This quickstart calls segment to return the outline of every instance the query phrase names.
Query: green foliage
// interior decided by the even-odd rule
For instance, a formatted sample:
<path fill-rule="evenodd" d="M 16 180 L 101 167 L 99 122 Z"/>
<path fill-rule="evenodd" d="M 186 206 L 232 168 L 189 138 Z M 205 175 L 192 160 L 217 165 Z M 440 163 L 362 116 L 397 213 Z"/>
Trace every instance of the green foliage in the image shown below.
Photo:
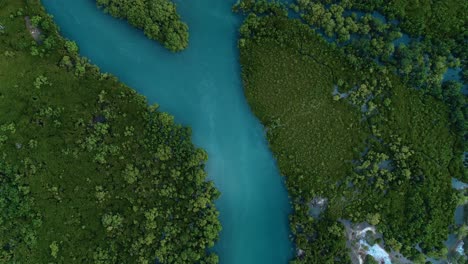
<path fill-rule="evenodd" d="M 449 109 L 438 99 L 427 93 L 410 89 L 391 70 L 356 56 L 340 47 L 330 45 L 299 20 L 288 19 L 281 15 L 249 13 L 240 29 L 240 45 L 245 93 L 254 112 L 266 126 L 271 147 L 277 158 L 280 169 L 287 179 L 286 183 L 294 204 L 294 213 L 290 216 L 295 245 L 304 252 L 296 261 L 308 263 L 348 263 L 345 246 L 345 236 L 334 228 L 339 219 L 349 219 L 355 222 L 368 222 L 375 225 L 382 234 L 386 245 L 410 258 L 416 258 L 419 253 L 412 247 L 418 243 L 426 253 L 441 251 L 450 227 L 453 222 L 453 212 L 456 204 L 454 192 L 450 187 L 451 171 L 461 171 L 461 162 L 457 161 L 460 151 L 459 139 L 450 128 Z M 333 33 L 343 11 L 337 4 L 327 8 L 319 4 L 303 1 L 298 4 L 300 8 L 308 8 L 309 21 L 330 26 L 329 33 Z M 316 196 L 328 198 L 328 207 L 317 220 L 310 216 L 308 203 Z M 384 32 L 385 25 L 365 21 L 361 24 L 371 23 L 373 27 L 357 26 L 365 35 L 371 31 Z M 321 22 L 329 12 L 332 18 Z"/>
<path fill-rule="evenodd" d="M 366 221 L 372 225 L 376 226 L 377 225 L 380 223 L 380 214 L 378 213 L 374 213 L 376 214 L 368 214 L 367 217 Z"/>
<path fill-rule="evenodd" d="M 40 24 L 42 20 L 42 17 L 40 16 L 33 16 L 31 19 L 31 23 L 34 27 L 38 27 Z"/>
<path fill-rule="evenodd" d="M 74 41 L 66 40 L 65 43 L 65 47 L 68 53 L 70 53 L 76 56 L 78 53 L 79 49 L 77 45 Z"/>
<path fill-rule="evenodd" d="M 59 247 L 56 241 L 53 241 L 50 245 L 51 256 L 56 259 L 58 255 L 59 249 Z"/>
<path fill-rule="evenodd" d="M 105 214 L 102 219 L 102 224 L 107 232 L 110 233 L 117 233 L 122 226 L 123 218 L 118 214 L 114 215 L 110 214 Z"/>
<path fill-rule="evenodd" d="M 41 75 L 37 77 L 34 82 L 34 87 L 38 89 L 40 89 L 43 85 L 47 85 L 52 86 L 52 84 L 48 81 L 47 77 L 46 77 L 42 75 Z"/>
<path fill-rule="evenodd" d="M 297 13 L 303 22 L 320 31 L 327 36 L 328 40 L 344 48 L 345 53 L 349 56 L 354 67 L 359 67 L 375 61 L 386 65 L 388 69 L 396 72 L 411 86 L 416 87 L 438 97 L 442 96 L 442 82 L 444 74 L 448 67 L 459 67 L 466 68 L 467 55 L 463 36 L 467 32 L 451 35 L 448 39 L 446 35 L 435 37 L 432 31 L 427 32 L 427 37 L 419 39 L 419 33 L 407 44 L 395 44 L 395 40 L 402 36 L 400 25 L 404 28 L 405 22 L 401 23 L 389 20 L 394 17 L 387 17 L 387 21 L 381 20 L 374 15 L 373 11 L 384 10 L 389 6 L 393 5 L 395 1 L 383 2 L 378 0 L 374 1 L 338 1 L 330 5 L 330 1 L 323 0 L 319 1 L 297 1 Z M 355 14 L 356 8 L 368 11 L 361 16 Z M 463 27 L 459 27 L 457 31 L 464 31 Z M 467 9 L 468 3 L 462 8 Z M 463 2 L 456 0 L 452 2 Z M 464 12 L 460 12 L 458 17 Z"/>
<path fill-rule="evenodd" d="M 42 226 L 42 217 L 36 210 L 34 201 L 30 195 L 31 188 L 24 182 L 27 175 L 18 171 L 18 169 L 7 165 L 3 162 L 0 162 L 0 210 L 2 213 L 0 216 L 0 247 L 3 249 L 0 253 L 0 262 L 5 263 L 12 263 L 19 260 L 17 253 L 27 255 L 31 254 L 32 249 L 37 245 L 38 237 L 36 230 Z"/>
<path fill-rule="evenodd" d="M 365 259 L 364 264 L 377 264 L 380 263 L 376 261 L 372 256 L 368 255 L 367 255 Z"/>
<path fill-rule="evenodd" d="M 175 4 L 168 0 L 96 0 L 98 6 L 103 7 L 105 11 L 115 17 L 126 19 L 132 25 L 143 30 L 146 36 L 160 42 L 168 49 L 175 52 L 185 49 L 188 45 L 188 37 L 189 39 L 188 26 L 180 20 L 180 16 L 177 12 Z"/>
<path fill-rule="evenodd" d="M 5 34 L 0 35 L 0 50 L 9 52 L 0 61 L 0 112 L 9 114 L 0 115 L 0 211 L 0 263 L 151 263 L 157 260 L 161 263 L 217 263 L 217 256 L 207 251 L 213 246 L 221 228 L 214 202 L 219 194 L 212 182 L 207 182 L 204 167 L 208 154 L 192 145 L 190 130 L 175 123 L 172 116 L 158 111 L 157 106 L 149 106 L 144 98 L 109 75 L 100 73 L 98 68 L 79 56 L 76 43 L 61 39 L 53 22 L 44 26 L 49 19 L 38 1 L 11 1 L 0 8 L 0 21 L 14 13 L 5 25 Z M 40 26 L 45 39 L 52 37 L 55 43 L 52 48 L 41 51 L 46 44 L 35 44 L 24 23 L 25 13 L 31 17 L 41 16 Z M 31 46 L 44 56 L 31 56 Z M 15 14 L 22 7 L 20 16 Z"/>
<path fill-rule="evenodd" d="M 402 21 L 402 25 L 403 29 L 416 35 L 428 35 L 435 38 L 451 37 L 449 38 L 458 37 L 457 34 L 465 34 L 465 26 L 464 21 L 468 8 L 466 1 L 458 0 L 433 1 L 425 0 L 418 1 L 404 0 L 387 1 L 377 0 L 366 1 L 362 0 L 353 0 L 354 7 L 365 10 L 379 10 L 386 14 L 391 18 L 396 18 Z"/>

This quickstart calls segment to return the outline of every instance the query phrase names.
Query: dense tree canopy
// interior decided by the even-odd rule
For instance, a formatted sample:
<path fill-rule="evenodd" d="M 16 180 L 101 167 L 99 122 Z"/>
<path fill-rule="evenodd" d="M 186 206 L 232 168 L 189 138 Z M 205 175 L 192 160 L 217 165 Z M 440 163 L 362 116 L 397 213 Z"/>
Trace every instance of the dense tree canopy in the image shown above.
<path fill-rule="evenodd" d="M 187 47 L 189 38 L 188 27 L 185 23 L 181 21 L 175 5 L 171 0 L 96 0 L 98 6 L 103 7 L 105 11 L 109 13 L 113 16 L 125 19 L 132 25 L 143 30 L 146 36 L 160 42 L 167 48 L 172 51 L 181 51 Z"/>
<path fill-rule="evenodd" d="M 422 66 L 411 74 L 404 74 L 403 59 L 396 58 L 392 41 L 400 36 L 400 31 L 390 24 L 384 23 L 369 14 L 357 15 L 344 11 L 351 6 L 351 1 L 298 1 L 288 12 L 299 12 L 299 19 L 289 19 L 287 9 L 276 2 L 246 0 L 237 4 L 233 9 L 248 14 L 240 30 L 239 48 L 246 96 L 255 113 L 267 127 L 269 142 L 277 158 L 280 169 L 287 179 L 286 183 L 294 204 L 294 211 L 290 218 L 297 251 L 296 263 L 350 263 L 341 219 L 348 219 L 355 223 L 366 222 L 376 225 L 387 248 L 401 252 L 410 259 L 421 259 L 421 254 L 415 249 L 416 244 L 429 256 L 446 257 L 447 250 L 443 244 L 452 225 L 457 196 L 451 185 L 451 177 L 468 178 L 461 159 L 465 134 L 466 104 L 458 82 L 442 82 L 441 76 L 447 69 L 449 54 L 444 57 L 436 56 L 440 50 L 426 55 L 430 43 L 416 44 L 421 48 Z M 328 199 L 327 207 L 317 218 L 311 215 L 311 204 L 318 196 Z M 418 77 L 415 72 L 425 72 L 429 75 Z"/>
<path fill-rule="evenodd" d="M 100 73 L 99 69 L 78 55 L 77 45 L 60 37 L 52 20 L 43 10 L 39 1 L 0 1 L 0 20 L 4 28 L 0 33 L 0 203 L 0 263 L 7 263 L 165 263 L 217 263 L 217 256 L 207 251 L 214 243 L 221 228 L 213 201 L 219 194 L 212 182 L 206 181 L 205 165 L 207 153 L 191 144 L 190 129 L 175 123 L 172 116 L 158 111 L 158 105 L 149 106 L 144 98 L 109 75 Z M 33 24 L 41 29 L 41 39 L 36 43 L 25 26 L 24 19 L 26 15 L 32 18 Z"/>

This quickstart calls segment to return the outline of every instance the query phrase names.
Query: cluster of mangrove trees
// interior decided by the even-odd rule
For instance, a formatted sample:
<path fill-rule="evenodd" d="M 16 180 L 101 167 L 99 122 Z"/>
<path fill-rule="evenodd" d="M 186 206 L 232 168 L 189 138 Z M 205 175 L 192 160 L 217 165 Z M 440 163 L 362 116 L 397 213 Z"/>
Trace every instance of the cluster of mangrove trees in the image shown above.
<path fill-rule="evenodd" d="M 173 117 L 158 110 L 157 104 L 149 106 L 145 98 L 121 83 L 113 76 L 105 74 L 78 54 L 78 47 L 74 42 L 61 38 L 50 16 L 45 13 L 39 1 L 0 1 L 0 113 L 0 263 L 155 263 L 218 263 L 218 257 L 206 249 L 213 246 L 221 228 L 214 202 L 219 194 L 212 182 L 206 180 L 204 166 L 208 153 L 192 145 L 190 129 L 175 123 Z M 30 23 L 29 30 L 40 33 L 34 40 L 25 24 L 26 15 Z"/>
<path fill-rule="evenodd" d="M 468 179 L 462 158 L 466 133 L 466 99 L 461 90 L 463 84 L 455 80 L 443 82 L 442 75 L 450 67 L 465 67 L 465 60 L 455 44 L 446 47 L 434 39 L 411 42 L 410 46 L 400 45 L 396 48 L 394 42 L 403 35 L 398 23 L 385 22 L 371 14 L 357 11 L 359 4 L 352 1 L 298 1 L 289 8 L 278 2 L 245 0 L 238 3 L 233 10 L 245 13 L 246 17 L 240 29 L 239 49 L 245 93 L 253 110 L 267 128 L 268 138 L 292 198 L 294 210 L 289 219 L 297 251 L 295 263 L 350 263 L 342 219 L 350 220 L 355 223 L 366 222 L 376 226 L 384 238 L 379 243 L 389 251 L 400 252 L 409 259 L 423 262 L 429 257 L 446 259 L 448 250 L 444 243 L 454 223 L 454 211 L 460 198 L 451 185 L 451 177 Z M 327 200 L 326 207 L 317 218 L 311 214 L 313 202 L 318 198 Z M 452 259 L 464 259 L 460 254 L 455 254 Z M 420 60 L 420 65 L 406 60 Z M 376 8 L 365 12 L 381 11 Z M 408 63 L 414 68 L 406 69 Z"/>
<path fill-rule="evenodd" d="M 96 0 L 97 5 L 101 7 L 112 16 L 125 19 L 132 25 L 143 30 L 145 34 L 148 38 L 156 40 L 160 42 L 168 49 L 175 52 L 185 49 L 188 45 L 188 40 L 189 36 L 187 24 L 181 21 L 180 15 L 177 13 L 176 6 L 171 0 Z"/>

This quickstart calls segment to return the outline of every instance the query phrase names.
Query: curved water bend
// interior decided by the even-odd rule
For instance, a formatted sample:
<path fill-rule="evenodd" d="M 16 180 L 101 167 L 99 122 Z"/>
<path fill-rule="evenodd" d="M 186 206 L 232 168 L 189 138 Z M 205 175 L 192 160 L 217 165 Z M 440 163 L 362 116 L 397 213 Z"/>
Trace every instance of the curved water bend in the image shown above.
<path fill-rule="evenodd" d="M 87 57 L 104 71 L 112 73 L 129 85 L 148 97 L 150 102 L 157 102 L 163 110 L 175 115 L 177 121 L 192 127 L 194 142 L 208 151 L 209 159 L 207 166 L 208 174 L 222 193 L 217 203 L 223 228 L 215 250 L 219 254 L 221 263 L 238 264 L 263 264 L 286 263 L 292 254 L 287 217 L 290 210 L 286 191 L 272 155 L 267 146 L 262 127 L 258 121 L 251 113 L 242 92 L 236 43 L 239 20 L 231 11 L 232 1 L 209 0 L 185 1 L 178 3 L 179 12 L 190 27 L 190 47 L 180 54 L 171 54 L 155 42 L 149 40 L 139 31 L 132 28 L 124 22 L 113 18 L 96 9 L 94 0 L 67 1 L 43 0 L 46 9 L 53 15 L 64 36 L 74 40 L 80 45 L 82 55 Z"/>

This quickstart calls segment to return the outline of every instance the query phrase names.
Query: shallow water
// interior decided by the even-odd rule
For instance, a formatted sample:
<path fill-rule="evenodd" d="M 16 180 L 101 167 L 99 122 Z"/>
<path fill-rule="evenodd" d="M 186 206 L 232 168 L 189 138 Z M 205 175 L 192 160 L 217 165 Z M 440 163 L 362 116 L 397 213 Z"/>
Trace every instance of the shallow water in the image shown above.
<path fill-rule="evenodd" d="M 390 256 L 380 245 L 376 244 L 372 245 L 372 246 L 368 244 L 365 240 L 361 239 L 359 242 L 361 245 L 366 247 L 369 249 L 365 252 L 369 255 L 372 256 L 375 260 L 380 261 L 380 263 L 388 264 L 392 264 L 390 257 Z"/>
<path fill-rule="evenodd" d="M 157 102 L 162 110 L 173 114 L 178 122 L 192 127 L 194 143 L 207 150 L 210 158 L 207 164 L 208 174 L 222 194 L 217 203 L 223 228 L 214 250 L 219 254 L 221 263 L 263 264 L 286 263 L 292 256 L 292 245 L 289 240 L 288 215 L 290 207 L 284 185 L 266 141 L 263 127 L 250 111 L 243 94 L 240 77 L 240 70 L 236 45 L 238 27 L 241 20 L 230 12 L 233 2 L 214 0 L 185 1 L 178 3 L 178 9 L 190 28 L 190 47 L 180 54 L 171 54 L 156 42 L 146 39 L 142 32 L 134 29 L 126 23 L 106 15 L 97 9 L 93 0 L 78 0 L 72 1 L 42 0 L 48 12 L 53 15 L 64 36 L 76 41 L 80 47 L 82 55 L 88 58 L 105 72 L 110 72 L 148 98 L 151 103 Z"/>
<path fill-rule="evenodd" d="M 461 181 L 455 178 L 452 178 L 451 181 L 452 188 L 456 189 L 457 190 L 462 190 L 468 188 L 468 184 Z"/>

